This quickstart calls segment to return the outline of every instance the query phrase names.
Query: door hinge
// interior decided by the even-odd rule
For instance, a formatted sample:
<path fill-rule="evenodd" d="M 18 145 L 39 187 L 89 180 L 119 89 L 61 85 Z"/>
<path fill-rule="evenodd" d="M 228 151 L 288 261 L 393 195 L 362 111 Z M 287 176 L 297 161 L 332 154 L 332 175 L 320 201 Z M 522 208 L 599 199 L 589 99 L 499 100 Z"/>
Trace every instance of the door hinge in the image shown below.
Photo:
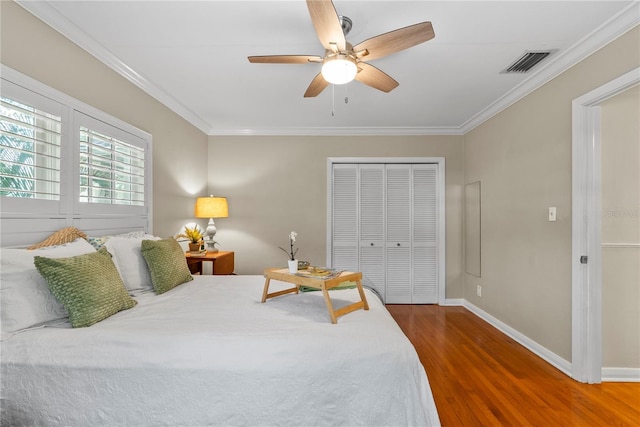
<path fill-rule="evenodd" d="M 587 264 L 588 260 L 588 256 L 584 255 L 580 257 L 580 263 L 583 264 Z"/>

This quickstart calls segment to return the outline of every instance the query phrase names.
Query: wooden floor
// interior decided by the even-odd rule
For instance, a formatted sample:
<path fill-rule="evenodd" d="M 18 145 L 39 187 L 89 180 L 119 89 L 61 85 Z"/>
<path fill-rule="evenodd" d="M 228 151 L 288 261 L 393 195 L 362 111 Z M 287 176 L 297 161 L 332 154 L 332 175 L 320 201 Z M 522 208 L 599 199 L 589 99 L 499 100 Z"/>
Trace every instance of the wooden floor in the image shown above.
<path fill-rule="evenodd" d="M 388 305 L 387 308 L 414 345 L 427 372 L 442 425 L 446 427 L 475 426 L 640 426 L 640 383 L 607 383 L 596 385 L 583 384 L 573 380 L 464 308 L 426 305 Z"/>

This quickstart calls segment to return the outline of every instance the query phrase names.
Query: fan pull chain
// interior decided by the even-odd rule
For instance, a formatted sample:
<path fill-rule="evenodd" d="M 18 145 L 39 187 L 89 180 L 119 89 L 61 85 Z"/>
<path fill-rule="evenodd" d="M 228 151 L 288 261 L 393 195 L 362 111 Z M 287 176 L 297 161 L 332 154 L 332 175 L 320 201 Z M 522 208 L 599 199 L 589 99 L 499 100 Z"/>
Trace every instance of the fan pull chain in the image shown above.
<path fill-rule="evenodd" d="M 335 85 L 331 84 L 332 90 L 332 103 L 331 116 L 334 117 L 335 117 Z"/>
<path fill-rule="evenodd" d="M 331 85 L 332 95 L 332 103 L 331 116 L 335 118 L 335 86 L 337 86 L 333 84 Z M 345 85 L 345 95 L 344 100 L 345 104 L 349 104 L 348 88 L 348 84 Z"/>

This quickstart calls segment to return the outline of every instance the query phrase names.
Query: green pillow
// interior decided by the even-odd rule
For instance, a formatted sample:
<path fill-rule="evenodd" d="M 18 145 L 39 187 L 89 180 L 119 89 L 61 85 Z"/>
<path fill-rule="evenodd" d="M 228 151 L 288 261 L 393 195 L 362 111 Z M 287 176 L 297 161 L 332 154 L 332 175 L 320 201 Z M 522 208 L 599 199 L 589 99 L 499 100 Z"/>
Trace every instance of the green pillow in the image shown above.
<path fill-rule="evenodd" d="M 107 318 L 120 311 L 131 308 L 138 303 L 129 296 L 108 251 L 104 248 L 99 251 L 67 258 L 50 258 L 39 256 L 34 256 L 34 265 L 47 282 L 52 293 L 67 310 L 72 327 L 87 327 Z"/>
<path fill-rule="evenodd" d="M 141 244 L 141 252 L 148 266 L 152 282 L 154 289 L 157 294 L 162 294 L 183 283 L 193 280 L 193 278 L 188 267 L 185 255 L 179 243 L 173 238 L 159 240 L 143 240 Z"/>

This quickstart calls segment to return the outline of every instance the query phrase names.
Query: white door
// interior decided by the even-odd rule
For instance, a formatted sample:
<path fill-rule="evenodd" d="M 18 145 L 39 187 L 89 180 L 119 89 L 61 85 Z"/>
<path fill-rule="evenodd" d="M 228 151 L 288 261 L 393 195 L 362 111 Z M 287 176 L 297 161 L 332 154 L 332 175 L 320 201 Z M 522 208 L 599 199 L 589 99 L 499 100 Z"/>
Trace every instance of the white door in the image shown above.
<path fill-rule="evenodd" d="M 384 249 L 385 223 L 385 193 L 384 189 L 385 169 L 384 164 L 363 164 L 357 165 L 359 172 L 359 207 L 360 217 L 359 224 L 360 254 L 359 259 L 360 271 L 367 280 L 367 284 L 374 287 L 383 296 L 385 292 L 385 253 Z"/>
<path fill-rule="evenodd" d="M 386 197 L 387 201 L 386 272 L 386 303 L 397 303 L 424 304 L 438 302 L 438 275 L 437 190 L 437 165 L 421 164 L 411 165 L 403 164 L 401 165 L 387 165 Z"/>
<path fill-rule="evenodd" d="M 412 303 L 412 289 L 411 276 L 412 270 L 411 219 L 412 214 L 411 164 L 386 165 L 387 178 L 385 188 L 387 201 L 386 206 L 387 221 L 386 248 L 386 303 L 392 303 L 408 304 Z"/>
<path fill-rule="evenodd" d="M 359 219 L 358 214 L 358 172 L 356 166 L 347 164 L 338 164 L 333 166 L 332 179 L 332 236 L 332 267 L 336 269 L 354 271 L 359 271 L 358 230 Z"/>
<path fill-rule="evenodd" d="M 412 185 L 413 195 L 412 200 L 413 204 L 412 221 L 412 282 L 413 286 L 412 293 L 412 304 L 434 304 L 438 302 L 438 208 L 437 166 L 432 164 L 412 165 Z"/>
<path fill-rule="evenodd" d="M 337 269 L 362 271 L 365 283 L 374 287 L 385 299 L 385 303 L 413 304 L 438 303 L 438 276 L 438 243 L 438 165 L 434 164 L 335 164 L 332 169 L 331 192 L 331 234 L 332 266 Z"/>

